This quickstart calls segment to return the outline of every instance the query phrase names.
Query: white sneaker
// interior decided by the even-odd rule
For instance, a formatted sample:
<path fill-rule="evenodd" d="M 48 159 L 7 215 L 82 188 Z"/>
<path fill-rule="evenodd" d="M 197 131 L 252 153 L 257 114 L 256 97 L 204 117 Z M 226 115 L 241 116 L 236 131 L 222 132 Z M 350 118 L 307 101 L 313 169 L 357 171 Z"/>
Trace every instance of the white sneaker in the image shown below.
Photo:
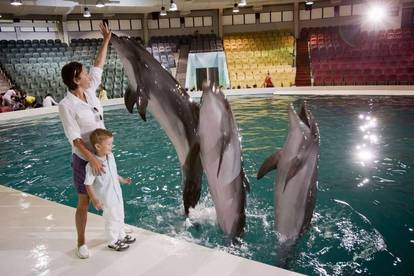
<path fill-rule="evenodd" d="M 89 258 L 89 251 L 86 245 L 87 244 L 83 244 L 83 245 L 77 248 L 76 251 L 77 256 L 81 259 L 84 259 Z"/>

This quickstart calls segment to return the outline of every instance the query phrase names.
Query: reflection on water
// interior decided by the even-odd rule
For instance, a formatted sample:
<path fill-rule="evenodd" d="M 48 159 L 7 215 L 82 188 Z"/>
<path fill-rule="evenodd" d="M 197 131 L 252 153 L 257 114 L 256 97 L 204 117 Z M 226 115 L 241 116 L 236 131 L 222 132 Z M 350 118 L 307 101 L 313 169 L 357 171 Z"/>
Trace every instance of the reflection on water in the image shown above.
<path fill-rule="evenodd" d="M 412 167 L 414 162 L 414 97 L 360 97 L 308 96 L 308 105 L 319 125 L 321 138 L 317 201 L 310 230 L 298 243 L 295 258 L 289 269 L 310 275 L 343 275 L 354 274 L 393 275 L 410 275 L 413 261 L 414 237 L 414 172 Z M 210 247 L 217 247 L 230 253 L 273 265 L 277 259 L 277 239 L 274 231 L 273 194 L 274 172 L 270 173 L 260 182 L 256 182 L 256 173 L 265 158 L 275 152 L 275 147 L 282 147 L 286 139 L 288 126 L 287 120 L 288 108 L 292 101 L 297 108 L 304 97 L 275 96 L 236 98 L 230 100 L 242 137 L 243 152 L 245 171 L 250 180 L 251 190 L 247 197 L 246 230 L 239 244 L 228 247 L 219 228 L 215 224 L 215 211 L 204 179 L 203 192 L 199 205 L 191 212 L 189 218 L 184 217 L 182 203 L 181 172 L 176 152 L 168 138 L 150 114 L 144 123 L 135 112 L 132 116 L 123 107 L 105 109 L 105 125 L 115 132 L 114 150 L 120 175 L 132 177 L 133 185 L 123 187 L 127 223 Z M 76 194 L 72 184 L 70 161 L 71 152 L 57 116 L 48 116 L 29 121 L 0 123 L 0 180 L 17 189 L 72 206 L 76 206 Z M 40 258 L 35 272 L 47 271 L 48 255 L 43 247 L 32 250 L 32 255 Z M 22 201 L 18 208 L 33 208 Z M 47 215 L 46 220 L 56 219 L 51 215 Z"/>

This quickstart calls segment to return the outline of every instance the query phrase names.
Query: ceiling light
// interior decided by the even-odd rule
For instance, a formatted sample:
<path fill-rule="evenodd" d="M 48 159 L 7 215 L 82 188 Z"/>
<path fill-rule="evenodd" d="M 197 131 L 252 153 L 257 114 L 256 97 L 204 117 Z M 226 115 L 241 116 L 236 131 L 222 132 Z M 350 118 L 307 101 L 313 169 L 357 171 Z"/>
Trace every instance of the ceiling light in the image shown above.
<path fill-rule="evenodd" d="M 240 0 L 238 5 L 239 7 L 243 7 L 247 5 L 247 1 L 245 0 Z"/>
<path fill-rule="evenodd" d="M 96 7 L 101 8 L 105 7 L 105 2 L 104 4 L 102 0 L 98 0 L 96 4 Z"/>
<path fill-rule="evenodd" d="M 91 17 L 91 14 L 88 8 L 86 7 L 85 6 L 83 16 L 86 17 Z"/>
<path fill-rule="evenodd" d="M 178 9 L 178 8 L 175 2 L 173 1 L 175 0 L 171 0 L 170 7 L 169 6 L 169 11 L 177 11 Z"/>
<path fill-rule="evenodd" d="M 12 0 L 11 3 L 11 5 L 18 6 L 22 5 L 22 0 Z"/>
<path fill-rule="evenodd" d="M 160 16 L 166 16 L 167 14 L 166 10 L 164 6 L 161 7 Z"/>
<path fill-rule="evenodd" d="M 384 20 L 384 19 L 386 15 L 386 8 L 383 6 L 377 4 L 377 5 L 370 6 L 367 12 L 368 18 L 372 23 L 379 23 Z"/>
<path fill-rule="evenodd" d="M 239 11 L 238 5 L 239 4 L 235 3 L 233 9 L 233 13 L 238 13 Z"/>
<path fill-rule="evenodd" d="M 312 1 L 307 1 L 306 0 L 305 5 L 312 5 L 315 3 Z"/>

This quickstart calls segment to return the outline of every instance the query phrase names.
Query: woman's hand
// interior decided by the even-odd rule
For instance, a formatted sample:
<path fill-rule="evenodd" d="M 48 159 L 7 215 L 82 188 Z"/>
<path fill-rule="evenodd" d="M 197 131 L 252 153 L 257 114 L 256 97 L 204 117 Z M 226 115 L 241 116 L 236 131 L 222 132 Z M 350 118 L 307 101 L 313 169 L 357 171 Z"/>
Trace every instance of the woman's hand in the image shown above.
<path fill-rule="evenodd" d="M 95 198 L 90 200 L 93 202 L 92 203 L 96 210 L 102 210 L 103 206 L 102 202 L 99 199 Z"/>
<path fill-rule="evenodd" d="M 100 27 L 101 34 L 103 35 L 103 39 L 104 41 L 108 41 L 108 43 L 111 37 L 111 30 L 107 24 L 100 23 L 99 27 Z"/>
<path fill-rule="evenodd" d="M 104 167 L 102 163 L 95 157 L 93 157 L 91 161 L 90 159 L 90 164 L 92 168 L 92 171 L 95 176 L 100 175 L 104 173 L 105 173 Z"/>
<path fill-rule="evenodd" d="M 132 179 L 131 178 L 127 178 L 119 177 L 120 183 L 129 185 L 130 184 L 132 183 Z"/>

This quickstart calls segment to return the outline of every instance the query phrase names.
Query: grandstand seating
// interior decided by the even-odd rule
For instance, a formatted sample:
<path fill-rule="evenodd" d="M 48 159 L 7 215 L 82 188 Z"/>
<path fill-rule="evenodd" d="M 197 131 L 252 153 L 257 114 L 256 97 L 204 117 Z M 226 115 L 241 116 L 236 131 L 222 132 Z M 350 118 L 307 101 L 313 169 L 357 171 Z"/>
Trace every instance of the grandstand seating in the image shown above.
<path fill-rule="evenodd" d="M 66 87 L 63 82 L 60 75 L 61 68 L 68 62 L 76 60 L 80 61 L 88 68 L 93 65 L 98 49 L 101 44 L 101 39 L 72 39 L 70 46 L 58 40 L 16 40 L 4 40 L 0 41 L 1 46 L 0 59 L 1 66 L 11 81 L 17 85 L 19 89 L 31 95 L 40 96 L 44 97 L 47 93 L 51 93 L 58 100 L 62 99 L 66 92 Z M 108 54 L 102 80 L 110 98 L 115 97 L 121 97 L 127 86 L 127 79 L 123 71 L 122 65 L 114 49 L 110 46 L 108 50 Z"/>
<path fill-rule="evenodd" d="M 190 51 L 192 53 L 202 52 L 223 51 L 223 45 L 221 40 L 214 34 L 197 34 L 199 35 L 192 36 L 191 40 Z"/>
<path fill-rule="evenodd" d="M 258 33 L 247 33 L 226 35 L 224 38 L 224 46 L 226 53 L 227 61 L 230 77 L 231 86 L 244 88 L 256 86 L 260 87 L 268 71 L 271 75 L 274 86 L 289 86 L 293 85 L 296 71 L 293 66 L 294 56 L 294 39 L 291 34 L 283 32 L 260 32 Z"/>
<path fill-rule="evenodd" d="M 356 26 L 349 26 L 345 27 L 334 27 L 316 28 L 304 30 L 302 34 L 307 36 L 311 53 L 311 64 L 314 81 L 314 85 L 399 85 L 414 84 L 414 40 L 414 34 L 412 29 L 401 29 L 373 32 L 368 32 L 360 31 Z"/>

